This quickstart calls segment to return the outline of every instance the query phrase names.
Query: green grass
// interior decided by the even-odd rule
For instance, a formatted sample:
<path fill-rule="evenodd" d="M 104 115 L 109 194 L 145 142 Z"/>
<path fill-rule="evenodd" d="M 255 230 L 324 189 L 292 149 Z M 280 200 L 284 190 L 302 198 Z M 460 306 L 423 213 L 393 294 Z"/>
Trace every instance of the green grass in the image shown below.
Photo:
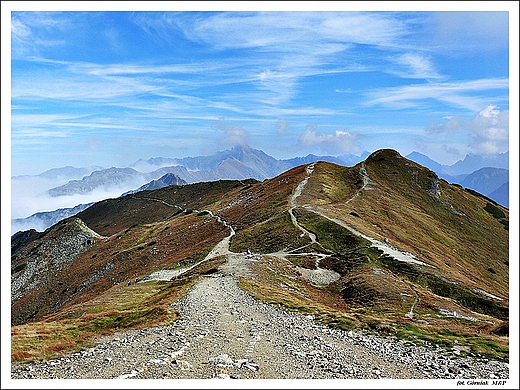
<path fill-rule="evenodd" d="M 271 215 L 269 219 L 261 223 L 256 224 L 250 227 L 237 231 L 235 236 L 231 240 L 230 250 L 234 252 L 243 252 L 249 249 L 256 253 L 271 253 L 283 250 L 295 249 L 311 242 L 307 237 L 300 237 L 302 232 L 293 225 L 288 211 Z"/>
<path fill-rule="evenodd" d="M 249 279 L 240 278 L 238 284 L 240 288 L 247 292 L 258 300 L 265 303 L 271 304 L 292 312 L 308 315 L 314 315 L 318 321 L 345 329 L 353 329 L 360 326 L 360 324 L 353 315 L 340 311 L 334 309 L 315 300 L 313 300 L 287 290 L 279 288 L 267 283 Z"/>
<path fill-rule="evenodd" d="M 309 211 L 303 208 L 296 208 L 294 211 L 299 223 L 306 229 L 310 231 L 316 235 L 319 242 L 324 248 L 332 252 L 337 253 L 349 252 L 360 248 L 369 246 L 369 241 L 359 237 L 350 232 L 349 230 L 315 213 Z"/>
<path fill-rule="evenodd" d="M 320 267 L 336 271 L 341 275 L 345 275 L 351 272 L 356 268 L 369 263 L 372 262 L 379 257 L 378 249 L 373 248 L 360 248 L 349 252 L 337 253 L 320 261 Z"/>
<path fill-rule="evenodd" d="M 380 257 L 382 264 L 396 274 L 404 276 L 413 283 L 417 284 L 439 296 L 452 299 L 470 310 L 504 320 L 509 318 L 509 308 L 490 299 L 486 299 L 479 294 L 457 283 L 453 283 L 437 275 L 421 271 L 411 264 L 397 261 L 388 256 L 384 255 Z"/>
<path fill-rule="evenodd" d="M 396 328 L 394 335 L 400 339 L 409 340 L 415 343 L 419 341 L 426 345 L 433 346 L 437 345 L 449 349 L 456 345 L 467 346 L 471 348 L 471 353 L 478 355 L 483 358 L 494 359 L 505 361 L 509 361 L 509 355 L 508 338 L 503 338 L 486 335 L 478 335 L 462 332 L 456 332 L 445 329 L 420 327 L 412 324 L 399 324 Z"/>
<path fill-rule="evenodd" d="M 505 218 L 506 215 L 505 214 L 502 210 L 491 203 L 488 202 L 484 208 L 487 212 L 491 214 L 494 218 L 498 219 Z"/>
<path fill-rule="evenodd" d="M 313 270 L 316 269 L 316 257 L 311 255 L 291 255 L 287 256 L 287 258 L 290 262 L 297 266 L 304 268 Z"/>

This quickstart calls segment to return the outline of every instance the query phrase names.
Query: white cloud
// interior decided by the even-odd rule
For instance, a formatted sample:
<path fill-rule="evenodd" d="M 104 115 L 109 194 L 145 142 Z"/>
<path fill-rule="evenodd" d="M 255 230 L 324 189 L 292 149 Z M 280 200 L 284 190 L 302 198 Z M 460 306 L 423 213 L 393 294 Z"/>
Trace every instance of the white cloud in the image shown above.
<path fill-rule="evenodd" d="M 448 132 L 460 132 L 467 133 L 469 138 L 469 145 L 475 153 L 491 154 L 500 153 L 509 150 L 509 110 L 501 111 L 496 105 L 489 105 L 480 111 L 470 120 L 464 120 L 460 117 L 452 117 L 447 123 L 441 124 L 437 124 L 433 122 L 426 126 L 425 131 L 433 135 Z M 448 152 L 448 147 L 443 148 L 444 151 Z"/>
<path fill-rule="evenodd" d="M 460 152 L 457 148 L 443 144 L 442 146 L 442 150 L 449 155 L 451 155 L 455 157 L 461 157 L 461 153 Z"/>
<path fill-rule="evenodd" d="M 278 135 L 285 134 L 285 132 L 288 126 L 288 123 L 286 119 L 281 119 L 277 122 L 276 126 L 277 132 Z"/>
<path fill-rule="evenodd" d="M 430 58 L 427 58 L 420 54 L 416 53 L 406 53 L 394 58 L 390 58 L 390 61 L 400 66 L 400 68 L 395 70 L 389 71 L 403 78 L 428 79 L 440 79 L 444 78 L 435 69 Z"/>
<path fill-rule="evenodd" d="M 464 124 L 464 127 L 471 132 L 470 139 L 470 146 L 478 153 L 490 154 L 501 153 L 509 150 L 509 111 L 500 111 L 497 106 L 490 105 L 476 115 L 474 119 Z"/>
<path fill-rule="evenodd" d="M 323 151 L 328 153 L 335 154 L 350 153 L 358 150 L 357 142 L 359 137 L 344 130 L 335 130 L 335 134 L 327 134 L 325 133 L 317 134 L 315 125 L 309 125 L 303 134 L 300 136 L 299 141 L 302 146 L 307 147 L 317 147 Z"/>
<path fill-rule="evenodd" d="M 15 58 L 27 55 L 39 55 L 41 50 L 46 48 L 64 44 L 67 42 L 61 37 L 56 39 L 56 33 L 62 33 L 66 27 L 70 27 L 70 22 L 67 13 L 43 12 L 11 12 L 11 19 L 12 55 Z"/>
<path fill-rule="evenodd" d="M 242 145 L 244 146 L 249 144 L 250 133 L 241 126 L 237 125 L 228 125 L 223 117 L 216 125 L 218 132 L 223 133 L 221 137 L 218 141 L 221 145 L 228 147 L 229 146 Z"/>
<path fill-rule="evenodd" d="M 315 43 L 337 42 L 347 44 L 354 43 L 386 46 L 394 44 L 407 30 L 405 23 L 390 15 L 359 12 L 272 12 L 256 13 L 230 12 L 228 13 L 219 13 L 203 18 L 196 14 L 188 18 L 181 18 L 176 14 L 165 15 L 165 17 L 151 19 L 146 15 L 136 15 L 135 22 L 150 33 L 157 32 L 170 36 L 172 27 L 179 28 L 190 39 L 197 42 L 207 42 L 219 49 L 234 48 L 265 48 L 269 50 L 290 51 L 301 50 L 303 41 L 306 46 L 314 51 L 319 49 Z M 371 27 L 368 31 L 367 26 Z"/>
<path fill-rule="evenodd" d="M 438 133 L 451 132 L 459 130 L 462 126 L 461 118 L 456 116 L 449 119 L 448 123 L 436 124 L 435 120 L 428 124 L 425 129 L 428 133 L 433 134 Z"/>
<path fill-rule="evenodd" d="M 231 50 L 244 50 L 239 58 L 233 55 L 231 63 L 239 61 L 242 66 L 220 71 L 219 79 L 223 74 L 232 75 L 230 82 L 243 83 L 253 83 L 255 91 L 247 101 L 254 101 L 273 106 L 287 103 L 293 99 L 298 92 L 300 84 L 305 77 L 335 72 L 364 71 L 371 68 L 364 60 L 356 61 L 358 54 L 353 51 L 359 45 L 374 47 L 386 50 L 398 47 L 398 42 L 409 30 L 409 24 L 395 14 L 356 12 L 264 12 L 257 13 L 240 12 L 223 12 L 225 13 L 185 14 L 172 13 L 159 15 L 146 13 L 133 15 L 132 20 L 151 36 L 166 42 L 172 42 L 180 32 L 192 41 L 204 45 L 209 45 L 220 57 L 219 62 L 229 59 Z M 430 76 L 434 75 L 433 71 L 427 71 L 424 58 L 422 64 L 416 63 L 410 66 L 411 58 L 407 62 L 407 67 L 412 67 L 413 71 L 406 70 L 406 75 L 426 73 Z M 381 58 L 377 58 L 377 63 L 381 63 Z M 251 75 L 256 75 L 256 79 L 251 79 Z"/>

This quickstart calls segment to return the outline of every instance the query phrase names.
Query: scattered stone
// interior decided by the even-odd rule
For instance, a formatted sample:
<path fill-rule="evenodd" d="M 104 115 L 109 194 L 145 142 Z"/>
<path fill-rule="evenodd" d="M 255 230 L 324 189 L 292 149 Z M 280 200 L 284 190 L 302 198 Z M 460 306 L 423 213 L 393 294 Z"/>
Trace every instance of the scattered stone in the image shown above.
<path fill-rule="evenodd" d="M 248 362 L 244 364 L 244 366 L 252 371 L 258 371 L 259 369 L 259 365 L 253 362 Z"/>
<path fill-rule="evenodd" d="M 208 359 L 210 363 L 218 364 L 231 365 L 233 364 L 233 360 L 226 354 L 222 354 L 216 357 Z"/>
<path fill-rule="evenodd" d="M 193 367 L 192 364 L 185 360 L 177 360 L 176 363 L 182 371 L 189 371 Z"/>
<path fill-rule="evenodd" d="M 11 366 L 11 379 L 69 379 L 118 378 L 157 379 L 162 378 L 205 379 L 216 378 L 273 379 L 366 379 L 371 378 L 406 379 L 469 379 L 474 378 L 509 379 L 509 364 L 471 355 L 469 347 L 461 345 L 460 341 L 447 350 L 435 345 L 422 346 L 390 336 L 386 337 L 364 333 L 360 330 L 345 331 L 315 322 L 315 318 L 288 312 L 276 307 L 259 302 L 238 288 L 235 277 L 224 274 L 218 278 L 205 278 L 191 289 L 187 296 L 172 306 L 182 315 L 175 323 L 167 326 L 128 331 L 102 339 L 95 347 L 68 355 L 61 359 L 27 365 L 13 362 Z M 230 356 L 244 356 L 234 361 Z"/>

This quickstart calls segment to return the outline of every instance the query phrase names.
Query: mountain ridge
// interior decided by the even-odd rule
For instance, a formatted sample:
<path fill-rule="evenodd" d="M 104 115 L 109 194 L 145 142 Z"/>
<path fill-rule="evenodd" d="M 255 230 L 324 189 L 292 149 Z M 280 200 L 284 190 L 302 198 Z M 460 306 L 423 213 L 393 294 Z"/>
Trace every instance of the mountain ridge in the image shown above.
<path fill-rule="evenodd" d="M 111 168 L 101 171 L 94 172 L 80 181 L 74 181 L 50 190 L 49 193 L 53 196 L 66 195 L 74 193 L 84 193 L 101 186 L 112 186 L 118 183 L 107 183 L 108 180 L 130 181 L 141 175 L 142 186 L 147 181 L 159 179 L 167 171 L 174 173 L 187 182 L 206 181 L 211 180 L 253 178 L 260 180 L 271 178 L 295 166 L 320 160 L 327 161 L 343 165 L 346 161 L 353 162 L 357 160 L 351 157 L 318 156 L 310 154 L 305 157 L 297 157 L 290 159 L 278 160 L 268 155 L 263 151 L 254 149 L 249 146 L 238 145 L 228 150 L 217 152 L 211 156 L 188 157 L 178 159 L 157 157 L 146 160 L 140 159 L 126 168 Z M 501 168 L 504 164 L 508 168 L 508 152 L 494 158 L 485 158 L 480 156 L 468 155 L 462 160 L 451 166 L 443 165 L 418 152 L 411 152 L 408 158 L 430 168 L 443 178 L 452 182 L 460 184 L 468 174 L 473 173 L 482 168 Z M 150 166 L 157 166 L 157 168 L 145 174 L 135 170 L 133 167 L 138 167 L 143 161 Z M 483 195 L 488 195 L 504 183 L 500 184 Z M 501 166 L 485 165 L 492 161 Z M 464 169 L 468 166 L 474 166 L 468 171 Z M 459 177 L 453 176 L 456 171 Z M 107 176 L 105 180 L 101 178 Z"/>
<path fill-rule="evenodd" d="M 137 279 L 145 281 L 141 288 L 147 290 L 159 285 L 172 293 L 208 274 L 221 273 L 232 258 L 250 270 L 239 279 L 239 286 L 258 299 L 300 311 L 307 310 L 320 316 L 324 322 L 345 328 L 360 327 L 394 334 L 410 328 L 417 337 L 432 340 L 441 330 L 478 348 L 471 337 L 483 338 L 491 342 L 495 356 L 503 356 L 504 340 L 493 333 L 495 327 L 508 320 L 508 210 L 492 204 L 487 199 L 440 179 L 434 172 L 390 150 L 379 150 L 351 168 L 327 162 L 319 162 L 298 166 L 268 180 L 223 180 L 165 187 L 98 202 L 71 218 L 62 221 L 42 234 L 31 234 L 12 254 L 12 280 L 17 281 L 12 308 L 14 325 L 26 326 L 52 320 L 56 324 L 77 318 L 77 309 L 116 290 L 127 291 L 126 283 Z M 112 318 L 123 320 L 144 308 L 137 302 L 125 309 L 118 308 L 88 317 L 97 322 L 106 317 L 106 330 L 112 329 Z M 139 323 L 169 318 L 168 309 L 158 304 L 154 312 L 139 315 Z M 36 263 L 49 265 L 45 273 L 57 275 L 53 279 L 39 278 L 34 272 Z M 73 254 L 52 265 L 52 254 L 65 249 Z M 80 240 L 70 236 L 69 231 L 83 232 Z M 157 283 L 152 275 L 171 275 Z M 88 232 L 83 225 L 97 234 L 83 237 Z"/>
<path fill-rule="evenodd" d="M 72 180 L 62 185 L 50 189 L 48 193 L 56 198 L 60 196 L 72 196 L 78 194 L 88 194 L 97 190 L 120 189 L 120 194 L 125 194 L 137 191 L 148 186 L 153 186 L 152 181 L 158 183 L 165 174 L 172 173 L 187 183 L 192 183 L 219 180 L 254 178 L 258 180 L 265 180 L 295 166 L 318 161 L 326 161 L 347 166 L 352 166 L 360 162 L 363 156 L 366 158 L 371 154 L 365 150 L 360 157 L 354 155 L 332 156 L 319 156 L 310 154 L 305 157 L 299 157 L 283 160 L 277 160 L 262 151 L 254 149 L 249 146 L 236 146 L 226 151 L 218 152 L 210 156 L 190 157 L 176 159 L 159 157 L 146 160 L 139 159 L 127 168 L 111 168 L 93 172 L 79 180 Z M 495 201 L 499 201 L 502 206 L 509 207 L 508 186 L 501 186 L 504 182 L 498 182 L 494 184 L 490 174 L 476 178 L 477 172 L 483 172 L 482 168 L 469 174 L 454 176 L 444 173 L 449 167 L 438 163 L 421 153 L 413 152 L 406 157 L 433 170 L 442 178 L 450 182 L 459 184 L 482 193 Z M 42 220 L 37 220 L 32 216 L 19 219 L 13 226 L 20 226 L 24 228 L 48 227 L 48 223 Z M 506 173 L 500 168 L 495 168 L 493 175 Z M 66 166 L 64 171 L 59 169 L 47 171 L 53 173 L 70 171 Z M 142 167 L 145 162 L 147 167 L 142 173 L 133 168 Z M 477 185 L 472 184 L 471 178 L 475 178 L 474 183 L 481 183 Z M 495 158 L 495 162 L 504 158 Z"/>

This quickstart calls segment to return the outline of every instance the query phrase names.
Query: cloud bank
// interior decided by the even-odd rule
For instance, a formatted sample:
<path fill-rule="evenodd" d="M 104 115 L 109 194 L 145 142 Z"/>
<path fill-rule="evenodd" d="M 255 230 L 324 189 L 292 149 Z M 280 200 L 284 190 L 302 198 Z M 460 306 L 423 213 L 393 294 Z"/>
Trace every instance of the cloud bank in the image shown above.
<path fill-rule="evenodd" d="M 431 122 L 426 126 L 425 131 L 432 135 L 453 132 L 463 132 L 467 134 L 469 145 L 475 153 L 488 154 L 502 153 L 509 150 L 509 110 L 500 111 L 499 107 L 495 105 L 489 105 L 480 111 L 470 120 L 465 120 L 461 117 L 452 117 L 447 123 L 438 124 Z"/>
<path fill-rule="evenodd" d="M 357 144 L 358 140 L 358 136 L 347 131 L 343 130 L 335 130 L 335 134 L 317 133 L 315 125 L 309 125 L 303 134 L 299 137 L 299 143 L 305 147 L 316 147 L 325 152 L 331 154 L 338 154 L 351 153 L 359 151 L 359 148 Z"/>

